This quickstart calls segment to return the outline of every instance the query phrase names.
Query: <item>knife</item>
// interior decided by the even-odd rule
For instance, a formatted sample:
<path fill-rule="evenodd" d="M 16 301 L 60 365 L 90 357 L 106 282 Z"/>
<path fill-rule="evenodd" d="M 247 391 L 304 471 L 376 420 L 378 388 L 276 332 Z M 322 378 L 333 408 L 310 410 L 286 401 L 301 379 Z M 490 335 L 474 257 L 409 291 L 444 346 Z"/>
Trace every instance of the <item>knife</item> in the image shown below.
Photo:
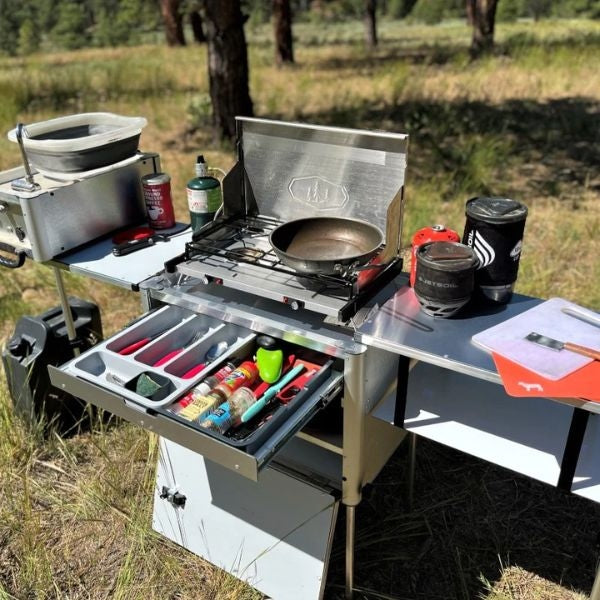
<path fill-rule="evenodd" d="M 535 332 L 532 332 L 527 335 L 525 339 L 556 351 L 567 350 L 596 360 L 600 360 L 600 350 L 596 350 L 591 348 L 579 345 L 569 342 L 562 342 L 540 334 Z"/>

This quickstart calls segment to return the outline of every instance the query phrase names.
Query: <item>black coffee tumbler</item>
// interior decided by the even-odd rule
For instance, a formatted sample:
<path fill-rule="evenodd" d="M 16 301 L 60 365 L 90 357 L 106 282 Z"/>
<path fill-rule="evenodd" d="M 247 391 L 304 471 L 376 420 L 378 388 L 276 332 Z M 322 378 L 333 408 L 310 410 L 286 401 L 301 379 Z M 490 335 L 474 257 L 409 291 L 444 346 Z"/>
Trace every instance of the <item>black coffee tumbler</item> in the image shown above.
<path fill-rule="evenodd" d="M 462 242 L 473 249 L 479 262 L 475 275 L 475 286 L 484 298 L 495 303 L 507 303 L 511 298 L 517 276 L 521 252 L 523 235 L 527 213 L 527 207 L 521 203 L 512 199 L 497 197 L 477 197 L 466 202 L 466 223 Z"/>

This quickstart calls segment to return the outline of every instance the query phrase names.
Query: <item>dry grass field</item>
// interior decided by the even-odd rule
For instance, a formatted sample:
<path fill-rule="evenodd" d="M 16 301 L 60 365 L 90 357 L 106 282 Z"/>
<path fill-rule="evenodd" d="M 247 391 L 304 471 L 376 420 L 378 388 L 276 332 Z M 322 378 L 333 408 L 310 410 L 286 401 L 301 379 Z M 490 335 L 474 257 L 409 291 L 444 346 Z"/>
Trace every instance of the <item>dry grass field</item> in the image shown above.
<path fill-rule="evenodd" d="M 583 21 L 500 24 L 497 54 L 474 64 L 468 58 L 469 30 L 460 22 L 431 27 L 382 22 L 380 49 L 368 55 L 362 45 L 360 23 L 319 26 L 300 23 L 295 29 L 297 66 L 281 69 L 274 67 L 268 28 L 249 30 L 251 90 L 257 116 L 410 133 L 405 242 L 416 228 L 441 221 L 462 232 L 465 200 L 480 193 L 507 194 L 530 206 L 517 291 L 544 297 L 561 296 L 597 310 L 600 306 L 600 128 L 600 23 Z M 157 443 L 153 436 L 114 419 L 96 423 L 92 432 L 64 439 L 53 433 L 44 438 L 41 426 L 24 425 L 13 415 L 4 380 L 0 374 L 0 598 L 129 599 L 259 599 L 258 593 L 155 535 L 150 529 L 151 499 Z M 437 445 L 424 442 L 419 447 L 415 506 L 409 511 L 405 499 L 406 450 L 403 446 L 370 489 L 358 511 L 357 584 L 364 599 L 441 600 L 571 600 L 587 598 L 593 580 L 600 507 Z M 163 169 L 171 174 L 178 219 L 187 219 L 184 190 L 198 152 L 204 152 L 210 164 L 228 169 L 235 159 L 231 148 L 213 146 L 207 124 L 206 49 L 197 47 L 177 49 L 148 45 L 133 48 L 95 49 L 0 60 L 0 131 L 8 131 L 18 119 L 25 123 L 76 112 L 101 110 L 148 117 L 149 124 L 142 134 L 142 149 L 160 152 Z M 0 275 L 0 343 L 6 340 L 21 314 L 35 314 L 58 303 L 51 271 L 30 261 L 25 268 Z M 68 275 L 68 292 L 100 304 L 105 334 L 113 333 L 139 311 L 136 295 Z M 343 582 L 343 535 L 337 535 L 325 598 L 340 598 Z M 19 164 L 18 148 L 0 137 L 0 170 Z"/>

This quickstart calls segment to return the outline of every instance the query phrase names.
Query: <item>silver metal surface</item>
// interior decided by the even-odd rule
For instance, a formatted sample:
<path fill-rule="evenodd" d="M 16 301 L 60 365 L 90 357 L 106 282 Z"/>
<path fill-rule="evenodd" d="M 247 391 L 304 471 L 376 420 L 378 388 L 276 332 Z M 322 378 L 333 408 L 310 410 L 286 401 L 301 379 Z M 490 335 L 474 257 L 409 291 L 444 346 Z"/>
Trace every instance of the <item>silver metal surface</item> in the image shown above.
<path fill-rule="evenodd" d="M 192 233 L 190 229 L 171 237 L 165 242 L 160 242 L 124 256 L 115 256 L 112 252 L 114 245 L 111 239 L 103 239 L 79 249 L 68 253 L 52 260 L 51 264 L 89 278 L 121 287 L 135 290 L 145 280 L 163 271 L 165 262 L 183 253 L 186 242 L 190 241 Z"/>
<path fill-rule="evenodd" d="M 18 123 L 16 129 L 16 137 L 22 157 L 23 165 L 26 174 L 24 178 L 15 180 L 11 184 L 12 190 L 19 191 L 34 192 L 40 188 L 39 184 L 35 182 L 24 146 L 23 139 L 23 134 L 25 127 L 22 123 Z"/>
<path fill-rule="evenodd" d="M 243 161 L 246 177 L 244 194 L 246 199 L 246 212 L 257 212 L 279 218 L 284 221 L 315 216 L 333 216 L 356 218 L 373 224 L 385 231 L 387 208 L 397 191 L 404 184 L 408 138 L 407 134 L 398 134 L 281 122 L 237 117 L 238 135 L 242 139 Z"/>
<path fill-rule="evenodd" d="M 493 362 L 491 355 L 471 343 L 471 339 L 473 335 L 529 309 L 543 301 L 539 299 L 514 294 L 511 303 L 493 308 L 464 311 L 452 319 L 440 319 L 424 314 L 411 288 L 404 286 L 380 306 L 376 306 L 357 331 L 356 340 L 366 345 L 379 348 L 493 382 L 500 383 L 500 379 Z"/>
<path fill-rule="evenodd" d="M 346 506 L 346 533 L 345 556 L 346 560 L 345 571 L 345 599 L 350 600 L 353 598 L 353 586 L 354 564 L 355 534 L 355 506 Z"/>
<path fill-rule="evenodd" d="M 157 301 L 173 304 L 215 317 L 224 321 L 238 324 L 258 333 L 262 333 L 334 356 L 343 358 L 351 354 L 359 354 L 366 351 L 366 347 L 353 339 L 354 330 L 334 324 L 329 324 L 324 317 L 309 310 L 294 311 L 287 305 L 246 293 L 226 287 L 213 284 L 203 284 L 196 280 L 176 274 L 174 283 L 165 276 L 154 277 L 139 286 L 148 292 Z"/>
<path fill-rule="evenodd" d="M 409 463 L 407 483 L 408 507 L 409 511 L 413 510 L 414 502 L 414 487 L 416 467 L 417 438 L 416 434 L 411 432 L 409 435 L 409 455 L 408 459 Z"/>
<path fill-rule="evenodd" d="M 127 165 L 81 181 L 58 181 L 36 173 L 36 179 L 41 188 L 32 192 L 12 190 L 11 183 L 26 173 L 23 168 L 9 170 L 0 174 L 0 201 L 9 205 L 9 214 L 16 214 L 24 234 L 20 240 L 13 224 L 2 216 L 1 221 L 0 240 L 26 251 L 34 260 L 47 261 L 60 254 L 122 227 L 133 225 L 145 221 L 145 207 L 141 191 L 140 179 L 143 174 L 154 172 L 159 167 L 157 154 L 141 154 L 136 161 Z"/>
<path fill-rule="evenodd" d="M 109 390 L 106 385 L 101 386 L 79 378 L 68 371 L 68 363 L 60 368 L 49 366 L 50 380 L 54 386 L 85 400 L 147 430 L 156 433 L 254 481 L 258 480 L 259 471 L 267 465 L 283 447 L 312 417 L 321 407 L 321 400 L 333 389 L 339 388 L 342 374 L 333 372 L 293 414 L 267 441 L 252 454 L 246 452 L 161 414 L 148 409 L 127 400 L 117 393 Z"/>
<path fill-rule="evenodd" d="M 600 562 L 597 558 L 596 567 L 596 572 L 592 590 L 591 589 L 589 600 L 600 600 Z"/>
<path fill-rule="evenodd" d="M 53 269 L 55 276 L 57 290 L 59 297 L 64 321 L 66 326 L 68 341 L 73 342 L 77 339 L 76 331 L 71 310 L 66 293 L 61 271 L 55 267 Z M 73 353 L 76 358 L 80 355 L 80 348 L 77 346 L 73 346 Z"/>
<path fill-rule="evenodd" d="M 171 540 L 260 590 L 266 597 L 281 600 L 318 600 L 323 597 L 328 562 L 339 503 L 330 490 L 276 468 L 266 468 L 258 483 L 246 480 L 176 444 L 161 439 L 154 500 L 153 529 Z M 160 495 L 163 487 L 180 493 L 186 497 L 185 507 L 175 507 Z"/>
<path fill-rule="evenodd" d="M 559 341 L 535 332 L 530 332 L 526 337 L 527 340 L 555 351 L 560 351 L 564 349 L 564 342 Z"/>
<path fill-rule="evenodd" d="M 337 319 L 341 310 L 349 300 L 330 296 L 317 290 L 308 289 L 297 277 L 277 271 L 269 271 L 259 266 L 248 264 L 233 264 L 225 261 L 219 257 L 210 257 L 201 262 L 192 260 L 178 265 L 177 269 L 181 274 L 190 276 L 201 282 L 206 276 L 222 280 L 235 289 L 287 304 L 287 312 L 293 311 L 291 304 L 295 301 L 308 310 L 317 312 Z"/>

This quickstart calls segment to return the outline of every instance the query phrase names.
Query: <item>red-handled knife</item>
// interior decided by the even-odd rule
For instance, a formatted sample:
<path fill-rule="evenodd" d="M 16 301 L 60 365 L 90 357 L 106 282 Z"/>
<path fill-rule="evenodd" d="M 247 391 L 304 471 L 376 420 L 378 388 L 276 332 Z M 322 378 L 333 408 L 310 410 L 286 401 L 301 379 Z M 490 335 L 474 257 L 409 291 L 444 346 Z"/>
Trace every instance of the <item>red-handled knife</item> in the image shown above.
<path fill-rule="evenodd" d="M 155 339 L 159 337 L 164 333 L 169 330 L 172 326 L 170 326 L 163 330 L 150 336 L 148 336 L 137 341 L 132 343 L 117 352 L 121 355 L 129 355 L 133 353 L 137 350 L 143 347 Z"/>

